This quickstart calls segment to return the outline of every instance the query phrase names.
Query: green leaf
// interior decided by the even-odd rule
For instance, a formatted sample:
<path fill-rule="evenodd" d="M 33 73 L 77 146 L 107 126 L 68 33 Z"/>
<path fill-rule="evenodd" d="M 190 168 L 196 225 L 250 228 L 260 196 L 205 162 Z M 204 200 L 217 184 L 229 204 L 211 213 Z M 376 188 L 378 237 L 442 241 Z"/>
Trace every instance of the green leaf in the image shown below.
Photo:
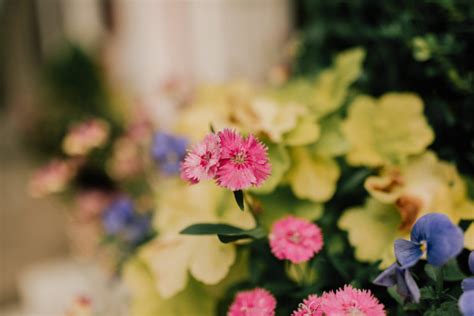
<path fill-rule="evenodd" d="M 423 314 L 426 316 L 447 316 L 445 315 L 456 316 L 461 315 L 458 308 L 457 301 L 446 301 L 448 302 L 444 302 L 438 307 L 436 307 Z"/>
<path fill-rule="evenodd" d="M 242 229 L 231 225 L 226 224 L 206 223 L 201 223 L 199 224 L 194 224 L 187 227 L 180 232 L 180 234 L 189 235 L 204 235 L 225 234 L 233 234 L 238 233 L 243 231 Z"/>
<path fill-rule="evenodd" d="M 352 173 L 350 178 L 347 179 L 341 186 L 340 190 L 340 194 L 347 194 L 354 191 L 358 187 L 363 187 L 363 184 L 365 180 L 372 172 L 370 169 L 362 168 Z"/>
<path fill-rule="evenodd" d="M 244 198 L 242 189 L 237 191 L 233 191 L 235 200 L 237 204 L 241 210 L 242 211 L 244 211 Z"/>
<path fill-rule="evenodd" d="M 437 281 L 438 276 L 437 269 L 437 268 L 429 264 L 426 264 L 424 268 L 425 272 L 432 280 Z"/>
<path fill-rule="evenodd" d="M 422 300 L 434 300 L 437 296 L 434 290 L 431 286 L 427 286 L 420 289 L 421 297 Z"/>
<path fill-rule="evenodd" d="M 467 277 L 461 270 L 456 259 L 451 259 L 453 260 L 449 260 L 443 267 L 442 270 L 444 279 L 448 281 L 458 281 L 462 280 Z"/>
<path fill-rule="evenodd" d="M 424 269 L 426 273 L 431 279 L 435 281 L 436 287 L 436 291 L 439 292 L 443 289 L 443 280 L 444 282 L 442 268 L 440 267 L 436 267 L 430 264 L 426 264 L 424 268 Z"/>
<path fill-rule="evenodd" d="M 396 300 L 398 304 L 403 305 L 403 300 L 399 294 L 398 294 L 396 286 L 391 286 L 393 287 L 389 287 L 388 290 L 387 290 L 391 297 Z"/>
<path fill-rule="evenodd" d="M 259 239 L 264 237 L 268 234 L 263 227 L 257 227 L 252 229 L 246 230 L 241 228 L 226 224 L 201 223 L 189 226 L 181 231 L 180 233 L 186 235 L 217 235 L 217 236 L 221 242 L 226 243 L 232 242 L 237 240 L 251 238 L 255 239 Z"/>
<path fill-rule="evenodd" d="M 237 240 L 250 238 L 255 239 L 259 239 L 264 237 L 268 234 L 267 233 L 263 228 L 264 227 L 256 227 L 256 228 L 248 230 L 243 230 L 243 231 L 239 233 L 229 234 L 219 234 L 218 237 L 221 242 L 226 243 L 232 242 Z"/>
<path fill-rule="evenodd" d="M 209 127 L 211 132 L 215 134 L 215 130 L 213 124 L 211 123 L 210 122 Z"/>

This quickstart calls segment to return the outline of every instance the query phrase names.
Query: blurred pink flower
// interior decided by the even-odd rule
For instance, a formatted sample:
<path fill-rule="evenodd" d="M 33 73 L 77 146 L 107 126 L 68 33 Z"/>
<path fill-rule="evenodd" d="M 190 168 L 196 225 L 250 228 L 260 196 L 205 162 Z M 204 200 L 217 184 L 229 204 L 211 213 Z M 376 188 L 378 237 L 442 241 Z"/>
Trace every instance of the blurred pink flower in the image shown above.
<path fill-rule="evenodd" d="M 264 289 L 257 288 L 252 290 L 239 292 L 236 296 L 233 302 L 228 311 L 227 316 L 271 316 L 275 315 L 276 300 L 271 293 Z"/>
<path fill-rule="evenodd" d="M 220 165 L 217 171 L 216 177 L 218 185 L 234 191 L 245 189 L 251 186 L 259 186 L 267 179 L 270 174 L 271 170 L 266 147 L 251 134 L 245 138 L 233 130 L 225 129 L 218 133 L 221 145 L 221 154 Z"/>
<path fill-rule="evenodd" d="M 324 315 L 331 316 L 359 315 L 370 316 L 382 316 L 386 315 L 383 305 L 372 294 L 369 290 L 361 290 L 352 288 L 350 285 L 345 285 L 343 289 L 340 289 L 334 292 L 325 293 L 322 297 L 322 307 Z"/>
<path fill-rule="evenodd" d="M 78 164 L 72 160 L 66 160 L 54 159 L 44 166 L 38 169 L 30 179 L 28 186 L 28 189 L 31 196 L 36 197 L 41 197 L 51 193 L 57 193 L 63 191 L 71 179 L 76 173 Z"/>
<path fill-rule="evenodd" d="M 208 134 L 201 143 L 196 144 L 186 156 L 181 166 L 181 177 L 185 180 L 192 184 L 198 183 L 200 180 L 211 179 L 215 177 L 219 163 L 221 149 L 220 146 L 220 140 L 218 136 L 214 134 Z"/>
<path fill-rule="evenodd" d="M 292 316 L 321 316 L 323 315 L 321 307 L 322 301 L 322 299 L 316 295 L 313 294 L 308 296 L 309 297 L 305 299 L 304 298 L 303 303 L 300 303 L 298 309 L 292 313 Z"/>
<path fill-rule="evenodd" d="M 92 304 L 91 299 L 85 296 L 77 296 L 71 306 L 67 309 L 64 315 L 67 316 L 88 316 L 93 314 L 92 311 Z"/>
<path fill-rule="evenodd" d="M 283 260 L 285 259 L 289 260 L 293 263 L 299 263 L 307 261 L 322 249 L 323 245 L 323 238 L 320 228 L 316 225 L 308 221 L 290 216 L 276 221 L 273 225 L 269 240 L 272 253 L 278 258 Z"/>
<path fill-rule="evenodd" d="M 113 193 L 104 191 L 99 189 L 90 189 L 88 190 L 81 191 L 75 195 L 75 201 L 77 208 L 77 219 L 81 221 L 86 221 L 97 218 L 102 212 L 110 203 L 114 196 Z"/>
<path fill-rule="evenodd" d="M 108 161 L 107 170 L 112 178 L 120 180 L 129 179 L 135 176 L 140 173 L 143 169 L 143 162 L 140 151 L 140 145 L 131 138 L 126 136 L 117 139 L 114 144 L 112 156 L 110 160 Z"/>
<path fill-rule="evenodd" d="M 105 121 L 101 119 L 92 119 L 73 125 L 69 130 L 63 140 L 63 150 L 66 154 L 74 156 L 82 156 L 88 154 L 92 149 L 102 147 L 106 142 L 109 135 L 109 124 Z"/>

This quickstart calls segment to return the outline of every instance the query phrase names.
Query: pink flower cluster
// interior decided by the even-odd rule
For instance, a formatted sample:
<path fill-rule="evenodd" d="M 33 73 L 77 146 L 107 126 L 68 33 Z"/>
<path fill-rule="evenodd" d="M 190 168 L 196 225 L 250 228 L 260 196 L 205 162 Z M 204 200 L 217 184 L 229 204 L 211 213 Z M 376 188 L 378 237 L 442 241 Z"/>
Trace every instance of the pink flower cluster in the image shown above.
<path fill-rule="evenodd" d="M 346 316 L 350 315 L 365 316 L 382 316 L 386 315 L 383 305 L 374 297 L 370 291 L 355 289 L 348 284 L 335 292 L 326 292 L 320 297 L 314 294 L 310 295 L 300 303 L 298 309 L 293 312 L 291 316 Z M 228 311 L 227 316 L 275 316 L 276 300 L 272 294 L 266 290 L 259 288 L 251 290 L 239 292 L 236 296 Z"/>
<path fill-rule="evenodd" d="M 320 298 L 316 295 L 311 295 L 300 304 L 298 309 L 292 313 L 292 316 L 344 316 L 349 315 L 372 316 L 382 316 L 386 315 L 383 305 L 374 297 L 370 291 L 366 290 L 355 289 L 349 285 L 345 285 L 344 288 L 338 290 L 325 293 Z"/>
<path fill-rule="evenodd" d="M 231 190 L 236 191 L 248 188 L 252 186 L 258 187 L 267 179 L 270 174 L 271 170 L 266 147 L 251 134 L 245 138 L 233 130 L 225 129 L 215 134 L 210 134 L 205 137 L 203 141 L 195 145 L 187 154 L 181 166 L 181 177 L 193 185 L 203 180 L 210 179 L 215 179 L 218 185 Z"/>
<path fill-rule="evenodd" d="M 233 302 L 228 311 L 227 316 L 271 316 L 275 315 L 276 300 L 272 294 L 266 290 L 261 288 L 257 288 L 252 290 L 239 292 L 236 296 Z"/>
<path fill-rule="evenodd" d="M 269 238 L 270 245 L 272 253 L 279 259 L 284 260 L 288 260 L 295 264 L 307 261 L 322 249 L 323 245 L 323 237 L 320 228 L 316 225 L 306 220 L 297 218 L 292 216 L 289 216 L 274 222 Z"/>

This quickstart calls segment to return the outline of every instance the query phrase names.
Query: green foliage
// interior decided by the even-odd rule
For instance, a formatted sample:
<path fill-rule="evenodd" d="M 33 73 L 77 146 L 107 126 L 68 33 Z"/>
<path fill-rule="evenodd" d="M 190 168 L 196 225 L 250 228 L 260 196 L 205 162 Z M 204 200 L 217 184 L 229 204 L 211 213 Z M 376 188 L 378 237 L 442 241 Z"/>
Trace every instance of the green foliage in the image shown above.
<path fill-rule="evenodd" d="M 425 111 L 430 123 L 435 130 L 436 139 L 432 146 L 442 159 L 455 162 L 463 173 L 474 175 L 474 145 L 471 141 L 474 137 L 474 125 L 472 121 L 474 114 L 474 66 L 472 57 L 474 53 L 473 31 L 474 15 L 474 2 L 467 0 L 381 1 L 362 0 L 354 1 L 325 1 L 299 0 L 297 10 L 300 22 L 302 42 L 295 68 L 297 75 L 311 75 L 329 65 L 336 53 L 349 47 L 360 46 L 366 49 L 364 72 L 355 87 L 365 93 L 379 95 L 387 91 L 411 91 L 419 94 L 426 105 Z"/>

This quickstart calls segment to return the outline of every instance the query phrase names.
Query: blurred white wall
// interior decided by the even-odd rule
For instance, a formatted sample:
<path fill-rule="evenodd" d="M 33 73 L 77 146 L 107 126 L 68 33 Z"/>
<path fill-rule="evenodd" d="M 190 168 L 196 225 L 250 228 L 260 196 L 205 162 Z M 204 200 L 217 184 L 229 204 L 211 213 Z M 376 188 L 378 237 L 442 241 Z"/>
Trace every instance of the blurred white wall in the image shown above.
<path fill-rule="evenodd" d="M 116 0 L 116 35 L 111 43 L 111 51 L 108 56 L 112 58 L 113 68 L 119 78 L 131 89 L 140 93 L 147 93 L 169 79 L 182 79 L 193 82 L 222 81 L 237 78 L 244 78 L 257 81 L 264 79 L 267 71 L 277 57 L 291 30 L 291 14 L 288 0 L 233 0 L 229 1 L 217 0 Z"/>

